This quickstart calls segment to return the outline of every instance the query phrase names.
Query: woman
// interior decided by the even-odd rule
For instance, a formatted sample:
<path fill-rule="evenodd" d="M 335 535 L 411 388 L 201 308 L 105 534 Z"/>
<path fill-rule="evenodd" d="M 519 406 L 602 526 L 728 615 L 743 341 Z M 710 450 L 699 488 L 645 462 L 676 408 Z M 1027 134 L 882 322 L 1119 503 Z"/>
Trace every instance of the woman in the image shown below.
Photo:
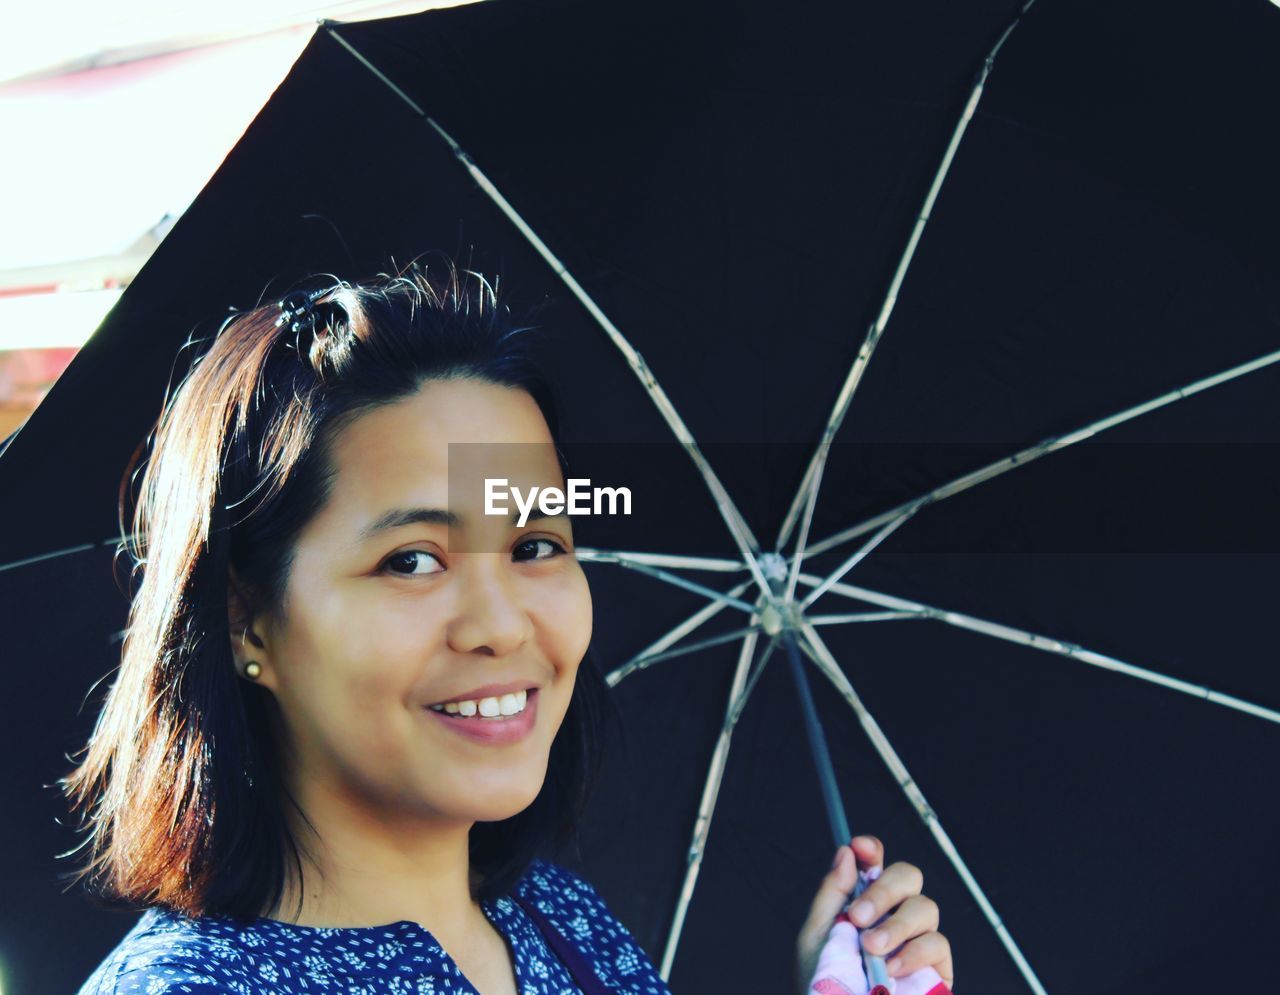
<path fill-rule="evenodd" d="M 148 910 L 81 988 L 81 995 L 116 993 L 475 992 L 493 995 L 579 991 L 668 992 L 650 960 L 587 881 L 539 855 L 572 839 L 598 764 L 599 725 L 611 704 L 600 672 L 584 660 L 592 632 L 591 599 L 566 515 L 515 522 L 484 513 L 483 478 L 508 477 L 512 486 L 565 486 L 553 396 L 486 281 L 461 280 L 452 263 L 439 283 L 414 263 L 402 276 L 290 297 L 229 319 L 164 406 L 138 495 L 131 552 L 143 576 L 131 606 L 120 667 L 81 763 L 61 783 L 90 825 L 91 859 L 79 871 L 108 902 Z M 902 974 L 931 963 L 950 982 L 950 955 L 915 867 L 895 863 L 869 889 L 869 924 L 890 911 L 884 953 L 901 946 Z M 796 946 L 802 988 L 857 873 L 847 846 L 821 888 Z M 859 838 L 857 857 L 870 868 L 884 859 L 878 840 Z"/>

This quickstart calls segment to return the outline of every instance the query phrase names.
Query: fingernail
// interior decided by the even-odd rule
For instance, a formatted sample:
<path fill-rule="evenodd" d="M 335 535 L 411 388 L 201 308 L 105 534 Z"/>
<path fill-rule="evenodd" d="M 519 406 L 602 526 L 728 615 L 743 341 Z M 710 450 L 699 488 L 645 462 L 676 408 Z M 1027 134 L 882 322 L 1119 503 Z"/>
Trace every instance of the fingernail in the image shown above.
<path fill-rule="evenodd" d="M 894 958 L 887 963 L 886 966 L 887 971 L 892 974 L 896 973 L 902 968 L 902 960 L 899 958 Z"/>
<path fill-rule="evenodd" d="M 833 870 L 839 865 L 841 858 L 843 854 L 843 846 L 837 850 L 831 866 Z"/>
<path fill-rule="evenodd" d="M 861 901 L 854 904 L 850 910 L 850 914 L 857 924 L 862 925 L 868 924 L 871 920 L 874 913 L 874 907 L 872 903 L 865 901 Z"/>
<path fill-rule="evenodd" d="M 877 930 L 866 934 L 864 938 L 865 945 L 869 948 L 880 949 L 887 939 L 885 931 Z"/>

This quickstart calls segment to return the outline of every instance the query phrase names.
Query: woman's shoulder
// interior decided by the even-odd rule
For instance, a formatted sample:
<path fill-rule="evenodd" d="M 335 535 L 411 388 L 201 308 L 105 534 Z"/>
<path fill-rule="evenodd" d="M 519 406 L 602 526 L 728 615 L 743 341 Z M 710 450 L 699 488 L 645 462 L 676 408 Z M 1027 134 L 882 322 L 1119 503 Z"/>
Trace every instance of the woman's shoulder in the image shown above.
<path fill-rule="evenodd" d="M 259 928 L 246 928 L 227 916 L 188 916 L 159 906 L 148 909 L 84 982 L 77 995 L 253 995 L 260 993 L 262 982 L 279 982 L 280 969 L 270 947 L 279 944 Z"/>
<path fill-rule="evenodd" d="M 178 993 L 185 995 L 219 995 L 226 990 L 226 982 L 216 976 L 215 971 L 225 960 L 229 945 L 223 924 L 218 920 L 187 917 L 160 907 L 152 907 L 146 911 L 100 963 L 79 990 L 78 995 L 159 995 Z"/>

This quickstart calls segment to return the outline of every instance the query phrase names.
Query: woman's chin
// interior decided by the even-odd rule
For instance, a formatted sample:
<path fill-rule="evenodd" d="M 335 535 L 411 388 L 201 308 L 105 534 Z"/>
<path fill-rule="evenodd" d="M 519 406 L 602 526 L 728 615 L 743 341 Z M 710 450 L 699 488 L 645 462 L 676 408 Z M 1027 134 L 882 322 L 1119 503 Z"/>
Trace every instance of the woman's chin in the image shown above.
<path fill-rule="evenodd" d="M 496 786 L 485 788 L 477 784 L 460 793 L 452 799 L 452 803 L 445 806 L 435 805 L 437 809 L 443 808 L 455 814 L 462 820 L 480 822 L 500 821 L 511 818 L 532 805 L 541 787 L 541 783 L 531 787 L 523 784 L 506 787 Z"/>
<path fill-rule="evenodd" d="M 472 821 L 479 823 L 500 822 L 512 818 L 528 807 L 527 805 L 514 809 L 509 807 L 505 808 L 497 808 L 488 809 L 483 813 L 478 813 L 472 816 Z"/>
<path fill-rule="evenodd" d="M 473 800 L 471 803 L 460 803 L 447 809 L 450 815 L 459 823 L 477 823 L 498 822 L 510 819 L 529 806 L 517 806 L 509 804 L 476 805 Z M 441 808 L 437 807 L 435 811 L 439 812 Z"/>

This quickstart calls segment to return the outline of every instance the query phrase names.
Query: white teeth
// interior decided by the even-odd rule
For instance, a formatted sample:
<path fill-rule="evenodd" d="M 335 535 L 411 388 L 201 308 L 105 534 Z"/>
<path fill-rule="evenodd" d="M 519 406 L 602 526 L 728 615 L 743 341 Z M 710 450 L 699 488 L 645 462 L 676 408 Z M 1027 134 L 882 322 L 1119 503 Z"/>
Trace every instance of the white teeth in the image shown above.
<path fill-rule="evenodd" d="M 464 717 L 472 717 L 478 714 L 483 718 L 494 718 L 510 716 L 522 712 L 527 704 L 528 690 L 522 690 L 518 692 L 505 694 L 499 697 L 492 696 L 476 700 L 466 700 L 438 705 L 428 706 L 433 710 Z"/>

